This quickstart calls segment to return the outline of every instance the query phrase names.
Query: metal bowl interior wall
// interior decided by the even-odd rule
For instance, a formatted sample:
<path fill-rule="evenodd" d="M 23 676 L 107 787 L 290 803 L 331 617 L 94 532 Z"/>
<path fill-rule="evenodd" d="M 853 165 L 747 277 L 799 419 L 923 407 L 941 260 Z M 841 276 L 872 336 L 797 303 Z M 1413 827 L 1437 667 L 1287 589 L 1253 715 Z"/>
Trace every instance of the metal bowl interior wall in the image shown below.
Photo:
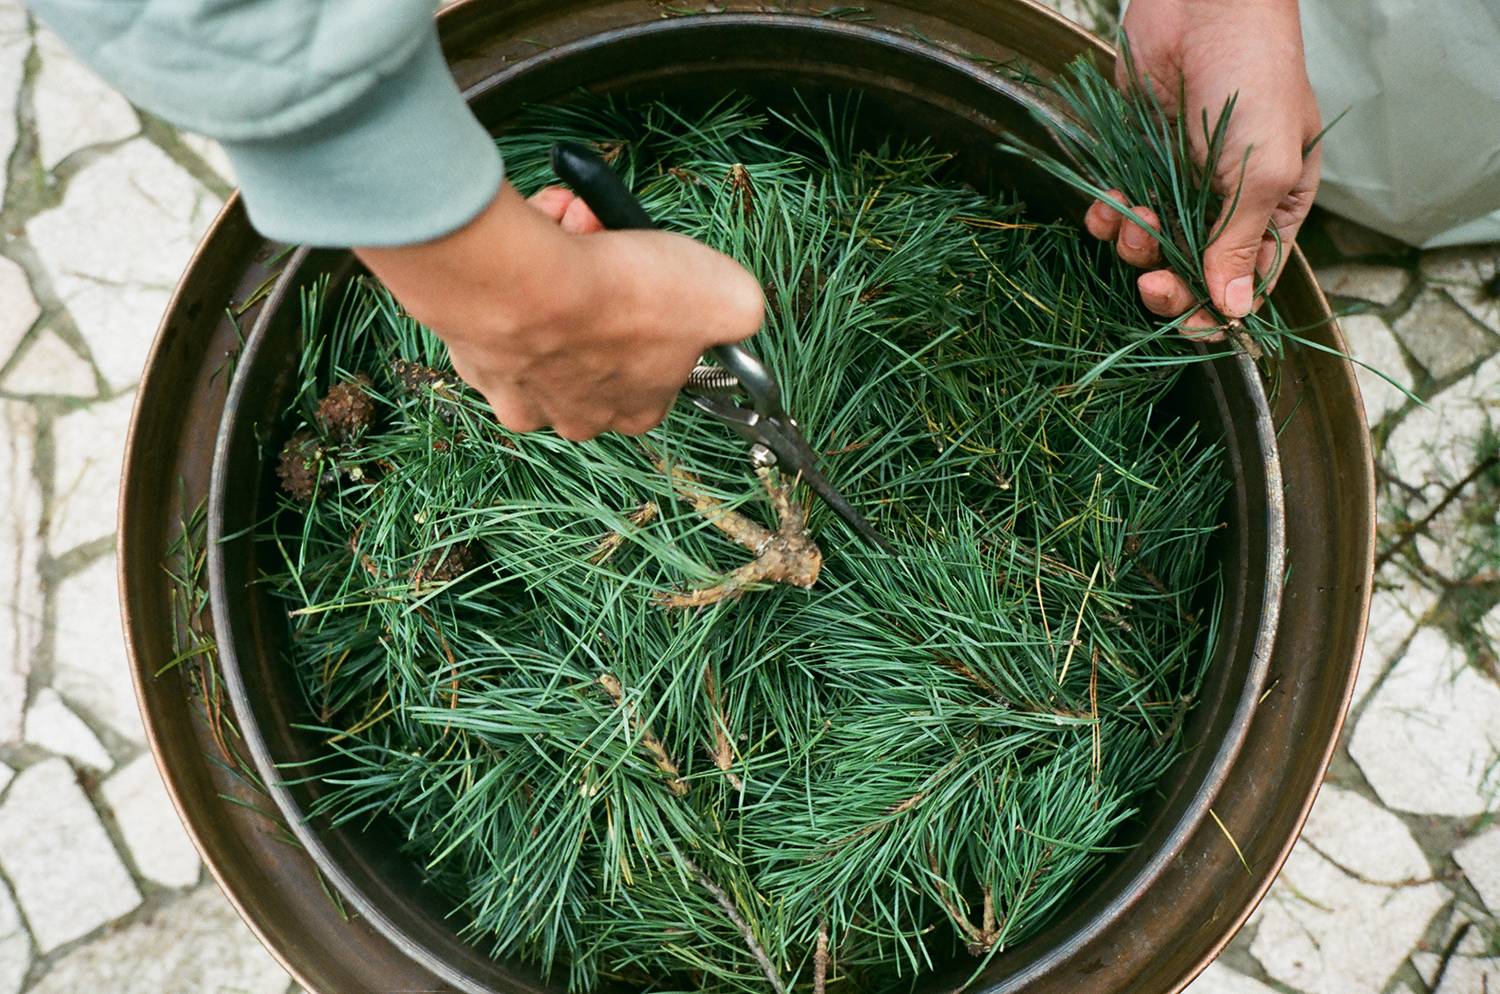
<path fill-rule="evenodd" d="M 1371 537 L 1369 458 L 1353 382 L 1343 362 L 1301 352 L 1284 365 L 1280 405 L 1296 430 L 1283 444 L 1287 487 L 1295 496 L 1287 533 L 1296 569 L 1285 588 L 1265 578 L 1279 575 L 1275 514 L 1280 505 L 1270 417 L 1242 417 L 1257 406 L 1258 385 L 1247 362 L 1217 364 L 1183 399 L 1207 421 L 1222 426 L 1240 480 L 1223 555 L 1233 609 L 1207 698 L 1188 728 L 1201 747 L 1173 775 L 1174 788 L 1136 829 L 1143 844 L 1099 879 L 1065 922 L 998 959 L 984 979 L 995 990 L 1170 990 L 1186 982 L 1247 914 L 1292 841 L 1332 747 L 1353 673 L 1368 590 Z M 227 480 L 216 506 L 217 531 L 230 535 L 270 498 L 265 452 L 275 453 L 275 424 L 285 393 L 294 288 L 317 272 L 346 277 L 352 268 L 347 253 L 304 253 L 277 272 L 233 203 L 213 229 L 175 297 L 142 386 L 127 468 L 121 559 L 128 632 L 149 733 L 174 797 L 208 862 L 248 920 L 307 988 L 321 992 L 385 989 L 542 990 L 534 975 L 493 962 L 455 936 L 413 869 L 378 838 L 299 827 L 343 891 L 365 911 L 350 923 L 339 914 L 308 855 L 279 841 L 273 823 L 219 798 L 244 789 L 206 757 L 216 748 L 180 675 L 151 676 L 171 651 L 170 599 L 157 567 L 181 509 L 207 494 L 210 440 L 224 408 L 224 357 L 235 345 L 233 328 L 218 317 L 224 300 L 247 300 L 267 277 L 274 281 L 236 375 L 236 403 L 220 455 Z M 1005 80 L 934 48 L 904 31 L 998 60 L 1020 54 L 1051 70 L 1090 43 L 1048 13 L 1021 3 L 879 5 L 874 27 L 842 25 L 827 20 L 721 16 L 664 22 L 652 3 L 503 4 L 474 1 L 446 11 L 444 29 L 456 70 L 486 122 L 498 126 L 524 103 L 561 97 L 581 83 L 688 95 L 735 84 L 771 99 L 793 86 L 822 91 L 856 87 L 869 92 L 867 124 L 909 131 L 912 121 L 959 154 L 977 179 L 998 167 L 988 148 L 998 129 L 1032 127 Z M 247 542 L 215 549 L 221 639 L 241 676 L 236 717 L 266 735 L 266 753 L 286 762 L 313 747 L 290 732 L 289 690 L 275 652 L 286 624 L 246 588 L 256 569 Z M 1328 310 L 1300 259 L 1278 292 L 1278 301 L 1299 324 L 1326 322 Z M 1055 191 L 1019 170 L 1012 178 L 1044 212 L 1064 205 Z M 1279 591 L 1300 625 L 1267 654 Z M 1244 850 L 1253 872 L 1246 874 L 1216 826 L 1203 818 L 1209 803 Z M 1267 666 L 1275 679 L 1264 703 L 1258 701 Z M 298 811 L 309 794 L 277 798 Z M 1317 332 L 1329 345 L 1338 342 L 1330 323 Z M 935 978 L 934 991 L 963 978 Z"/>

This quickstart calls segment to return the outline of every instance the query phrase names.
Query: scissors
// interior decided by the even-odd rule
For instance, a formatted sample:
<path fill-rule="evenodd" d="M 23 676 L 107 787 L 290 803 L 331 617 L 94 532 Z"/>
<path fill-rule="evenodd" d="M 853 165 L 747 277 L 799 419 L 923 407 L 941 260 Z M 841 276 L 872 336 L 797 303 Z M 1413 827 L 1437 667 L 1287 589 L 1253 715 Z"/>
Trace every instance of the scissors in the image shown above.
<path fill-rule="evenodd" d="M 783 408 L 779 386 L 758 359 L 740 345 L 715 346 L 709 353 L 718 365 L 701 365 L 694 369 L 685 388 L 698 408 L 724 423 L 751 443 L 751 461 L 758 467 L 777 466 L 785 472 L 797 473 L 858 534 L 887 553 L 896 551 L 817 468 L 817 460 L 794 419 Z M 554 144 L 551 153 L 553 170 L 587 204 L 607 229 L 648 229 L 657 227 L 631 192 L 598 154 L 575 142 Z M 736 401 L 738 395 L 747 396 L 749 405 Z"/>

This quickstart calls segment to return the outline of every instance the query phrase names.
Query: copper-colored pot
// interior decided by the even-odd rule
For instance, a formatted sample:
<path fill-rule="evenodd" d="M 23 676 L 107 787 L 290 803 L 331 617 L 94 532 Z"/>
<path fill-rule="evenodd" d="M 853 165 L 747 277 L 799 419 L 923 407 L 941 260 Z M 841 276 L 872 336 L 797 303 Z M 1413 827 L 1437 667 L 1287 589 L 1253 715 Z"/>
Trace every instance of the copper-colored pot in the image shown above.
<path fill-rule="evenodd" d="M 274 764 L 312 756 L 318 743 L 293 729 L 299 699 L 278 656 L 287 634 L 284 617 L 251 584 L 258 570 L 254 544 L 237 535 L 270 505 L 278 417 L 291 384 L 297 287 L 321 272 L 345 279 L 355 268 L 348 253 L 323 251 L 282 258 L 250 229 L 238 201 L 231 201 L 206 238 L 169 308 L 139 393 L 123 488 L 120 565 L 127 630 L 147 732 L 177 807 L 214 874 L 256 932 L 306 988 L 318 994 L 388 990 L 548 990 L 534 975 L 463 942 L 415 871 L 378 832 L 335 831 L 299 818 L 319 787 L 273 785 L 272 793 L 301 845 L 291 846 L 270 819 L 222 799 L 238 795 L 273 810 L 210 758 L 219 750 L 181 671 L 153 675 L 174 652 L 173 603 L 160 564 L 184 510 L 211 496 L 210 574 L 224 673 L 245 750 L 274 782 Z M 1318 351 L 1296 349 L 1281 364 L 1274 412 L 1248 359 L 1224 360 L 1196 369 L 1181 395 L 1182 410 L 1222 434 L 1236 486 L 1219 555 L 1228 592 L 1213 670 L 1186 729 L 1196 748 L 1171 773 L 1130 834 L 1136 846 L 1105 869 L 1052 928 L 995 958 L 977 987 L 1034 994 L 1180 990 L 1222 947 L 1262 895 L 1296 837 L 1332 752 L 1354 678 L 1368 604 L 1373 554 L 1373 469 L 1358 393 L 1348 364 Z M 1028 0 L 907 0 L 869 3 L 869 24 L 813 16 L 816 2 L 755 3 L 754 12 L 667 19 L 651 0 L 466 0 L 441 15 L 446 51 L 480 118 L 496 128 L 525 103 L 563 98 L 579 86 L 692 96 L 734 89 L 764 96 L 857 88 L 865 93 L 866 127 L 933 136 L 976 179 L 1000 177 L 1041 212 L 1075 212 L 1079 206 L 1020 162 L 993 153 L 994 136 L 1009 128 L 1042 140 L 1023 109 L 1030 97 L 971 57 L 1003 62 L 1018 57 L 1051 72 L 1082 51 L 1108 57 L 1101 43 Z M 1343 347 L 1305 261 L 1295 256 L 1277 291 L 1278 306 L 1323 345 Z M 225 391 L 238 336 L 224 305 L 259 297 L 242 319 L 254 325 Z M 930 990 L 948 990 L 965 976 L 961 965 L 930 980 Z M 348 921 L 325 892 L 330 887 L 358 914 Z"/>

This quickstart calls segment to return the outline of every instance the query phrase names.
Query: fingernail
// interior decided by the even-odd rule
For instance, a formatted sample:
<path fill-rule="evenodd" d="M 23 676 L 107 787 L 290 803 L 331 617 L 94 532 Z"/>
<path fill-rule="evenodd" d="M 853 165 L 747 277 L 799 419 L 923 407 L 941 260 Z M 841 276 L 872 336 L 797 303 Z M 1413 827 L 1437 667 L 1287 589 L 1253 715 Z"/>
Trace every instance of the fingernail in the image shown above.
<path fill-rule="evenodd" d="M 1225 292 L 1225 307 L 1229 318 L 1242 318 L 1248 316 L 1252 308 L 1253 300 L 1253 276 L 1246 275 L 1231 280 L 1227 285 Z"/>
<path fill-rule="evenodd" d="M 1138 252 L 1148 250 L 1150 243 L 1150 235 L 1138 225 L 1127 220 L 1123 222 L 1124 228 L 1122 237 L 1127 246 L 1132 250 Z"/>

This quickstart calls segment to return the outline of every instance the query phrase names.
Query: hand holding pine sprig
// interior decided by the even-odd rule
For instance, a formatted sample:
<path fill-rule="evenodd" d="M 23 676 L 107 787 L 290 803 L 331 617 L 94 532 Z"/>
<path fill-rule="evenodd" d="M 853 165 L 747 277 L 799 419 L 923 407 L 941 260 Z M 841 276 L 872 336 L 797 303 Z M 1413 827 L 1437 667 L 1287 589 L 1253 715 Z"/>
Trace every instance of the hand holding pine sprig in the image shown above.
<path fill-rule="evenodd" d="M 284 557 L 272 583 L 293 619 L 293 665 L 327 756 L 303 773 L 325 781 L 318 815 L 347 823 L 389 819 L 477 942 L 589 991 L 606 983 L 726 992 L 896 991 L 954 956 L 976 965 L 1043 928 L 1101 865 L 1116 830 L 1182 751 L 1181 729 L 1212 651 L 1221 590 L 1206 551 L 1226 489 L 1218 450 L 1165 406 L 1178 370 L 1200 358 L 1146 323 L 1128 271 L 1071 228 L 1026 223 L 1019 206 L 950 181 L 943 154 L 921 145 L 857 148 L 854 106 L 760 114 L 736 100 L 699 114 L 595 102 L 539 112 L 504 143 L 512 179 L 527 193 L 549 181 L 545 153 L 556 138 L 591 142 L 612 158 L 655 218 L 735 256 L 763 282 L 769 323 L 755 343 L 836 483 L 901 551 L 882 556 L 787 480 L 782 495 L 809 507 L 805 528 L 824 560 L 812 589 L 753 584 L 678 610 L 665 595 L 711 591 L 752 555 L 714 522 L 732 514 L 769 530 L 782 525 L 738 438 L 683 404 L 644 441 L 609 435 L 585 444 L 507 431 L 450 369 L 441 343 L 370 282 L 337 301 L 308 290 L 301 389 L 282 466 L 294 492 L 265 536 Z M 351 389 L 370 403 L 362 419 L 335 418 L 330 392 Z"/>
<path fill-rule="evenodd" d="M 1273 148 L 1259 148 L 1236 133 L 1238 94 L 1229 92 L 1211 115 L 1207 106 L 1192 114 L 1185 69 L 1172 79 L 1156 64 L 1157 77 L 1136 63 L 1132 47 L 1121 35 L 1119 79 L 1111 82 L 1086 58 L 1075 61 L 1066 75 L 1046 85 L 1064 118 L 1037 117 L 1056 139 L 1061 154 L 1037 149 L 1013 138 L 1001 147 L 1019 153 L 1095 201 L 1085 220 L 1094 236 L 1118 242 L 1121 258 L 1153 271 L 1142 276 L 1139 289 L 1148 307 L 1169 319 L 1166 326 L 1205 342 L 1223 341 L 1226 335 L 1248 351 L 1277 353 L 1287 339 L 1312 344 L 1289 328 L 1267 296 L 1280 274 L 1316 185 L 1317 107 L 1310 102 L 1312 132 L 1303 144 L 1301 120 L 1288 120 L 1284 126 L 1310 171 L 1304 190 L 1293 169 L 1286 193 L 1301 206 L 1272 208 L 1262 203 L 1265 169 L 1284 170 Z M 1244 278 L 1231 271 L 1228 248 L 1237 259 L 1246 250 Z M 1259 236 L 1239 230 L 1253 219 L 1260 219 Z M 1255 204 L 1248 203 L 1247 177 L 1255 192 Z M 1299 60 L 1295 75 L 1306 81 Z M 1264 103 L 1271 95 L 1252 94 Z"/>

